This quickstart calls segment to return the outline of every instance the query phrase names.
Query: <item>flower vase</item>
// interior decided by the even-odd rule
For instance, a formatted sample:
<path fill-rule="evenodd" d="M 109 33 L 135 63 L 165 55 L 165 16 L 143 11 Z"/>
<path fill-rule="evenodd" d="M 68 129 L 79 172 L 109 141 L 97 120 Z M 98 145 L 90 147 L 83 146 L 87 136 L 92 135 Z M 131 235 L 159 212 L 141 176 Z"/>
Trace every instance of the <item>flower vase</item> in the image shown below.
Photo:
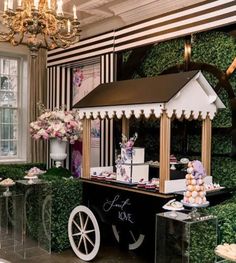
<path fill-rule="evenodd" d="M 58 140 L 55 138 L 50 140 L 50 155 L 51 159 L 55 161 L 55 165 L 57 168 L 61 166 L 62 166 L 62 161 L 66 159 L 67 155 L 66 150 L 67 146 L 67 142 L 66 141 L 62 141 Z"/>

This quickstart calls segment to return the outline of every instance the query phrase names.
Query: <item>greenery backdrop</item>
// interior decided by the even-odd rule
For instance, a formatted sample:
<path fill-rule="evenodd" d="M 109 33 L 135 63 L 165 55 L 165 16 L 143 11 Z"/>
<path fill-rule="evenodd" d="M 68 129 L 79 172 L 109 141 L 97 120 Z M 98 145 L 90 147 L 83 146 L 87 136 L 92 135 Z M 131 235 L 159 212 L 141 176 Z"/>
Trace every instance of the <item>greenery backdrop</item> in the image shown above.
<path fill-rule="evenodd" d="M 214 180 L 223 186 L 236 187 L 236 160 L 231 158 L 232 148 L 232 113 L 228 96 L 225 90 L 221 89 L 219 95 L 227 109 L 220 110 L 216 117 L 214 118 L 213 123 L 212 154 L 212 173 Z M 235 38 L 224 32 L 215 31 L 196 34 L 192 37 L 192 49 L 191 62 L 200 62 L 210 64 L 225 72 L 231 64 L 236 56 L 236 43 Z M 174 66 L 178 66 L 184 63 L 184 38 L 181 38 L 156 44 L 151 49 L 144 60 L 133 74 L 133 78 L 147 77 L 159 75 L 165 70 Z M 178 158 L 185 157 L 196 157 L 200 158 L 201 146 L 200 136 L 201 132 L 200 125 L 195 120 L 195 123 L 187 124 L 186 128 L 187 132 L 186 138 L 187 142 L 183 143 L 183 133 L 174 134 L 172 137 L 172 151 Z M 157 151 L 158 144 L 152 142 L 156 141 L 156 134 L 147 132 L 153 128 L 158 130 L 158 121 L 149 121 L 140 129 L 142 120 L 133 123 L 132 132 L 139 128 L 142 134 L 147 134 L 142 140 L 136 141 L 141 145 L 145 145 L 147 160 L 158 160 Z M 208 72 L 203 71 L 203 73 L 213 88 L 217 85 L 218 81 L 213 75 Z M 229 80 L 236 96 L 236 71 Z M 128 51 L 123 53 L 123 63 L 126 63 L 132 51 Z M 172 134 L 177 131 L 173 128 Z M 183 144 L 187 147 L 183 150 Z M 183 154 L 188 156 L 182 156 Z"/>

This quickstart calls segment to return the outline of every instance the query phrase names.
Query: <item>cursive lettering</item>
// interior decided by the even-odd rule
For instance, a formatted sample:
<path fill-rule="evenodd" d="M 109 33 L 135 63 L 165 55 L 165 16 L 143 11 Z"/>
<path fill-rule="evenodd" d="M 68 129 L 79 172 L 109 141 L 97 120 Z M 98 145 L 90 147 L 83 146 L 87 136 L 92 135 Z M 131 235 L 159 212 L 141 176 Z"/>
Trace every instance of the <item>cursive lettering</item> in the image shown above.
<path fill-rule="evenodd" d="M 132 219 L 132 214 L 128 213 L 127 213 L 124 211 L 119 211 L 118 214 L 118 218 L 122 221 L 127 221 L 133 224 L 134 222 Z"/>
<path fill-rule="evenodd" d="M 119 201 L 120 197 L 119 195 L 116 195 L 113 200 L 109 201 L 111 200 L 106 200 L 106 201 L 103 205 L 103 210 L 106 212 L 110 211 L 113 208 L 118 208 L 122 210 L 124 210 L 125 206 L 130 205 L 131 205 L 130 201 L 131 200 L 127 199 L 123 201 Z"/>

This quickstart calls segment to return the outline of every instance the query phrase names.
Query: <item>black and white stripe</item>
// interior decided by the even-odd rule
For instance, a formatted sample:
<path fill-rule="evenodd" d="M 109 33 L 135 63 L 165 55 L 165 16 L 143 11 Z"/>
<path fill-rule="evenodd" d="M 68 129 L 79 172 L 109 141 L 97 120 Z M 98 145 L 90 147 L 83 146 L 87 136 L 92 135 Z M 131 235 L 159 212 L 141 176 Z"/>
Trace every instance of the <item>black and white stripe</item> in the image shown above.
<path fill-rule="evenodd" d="M 71 89 L 72 91 L 71 84 L 71 79 L 72 73 L 70 68 L 63 67 L 57 66 L 52 66 L 54 67 L 49 67 L 47 70 L 47 108 L 51 110 L 62 107 L 66 106 L 68 110 L 69 109 L 71 108 Z M 49 147 L 50 147 L 48 143 L 47 152 L 47 156 L 48 156 L 47 160 L 48 168 L 52 167 L 53 165 L 49 155 L 50 151 Z M 69 168 L 70 166 L 69 159 L 70 161 L 70 157 L 69 144 L 68 146 L 67 153 L 67 158 L 65 162 L 66 168 L 70 169 Z"/>
<path fill-rule="evenodd" d="M 66 105 L 69 110 L 72 106 L 72 72 L 73 68 L 89 65 L 100 62 L 101 76 L 100 74 L 101 82 L 102 83 L 114 81 L 115 75 L 115 57 L 114 53 L 110 53 L 105 55 L 91 59 L 78 61 L 71 64 L 60 66 L 52 66 L 47 69 L 48 79 L 47 86 L 48 84 L 47 103 L 47 108 L 53 110 L 53 109 L 62 107 Z M 103 129 L 101 140 L 100 148 L 101 154 L 100 165 L 105 166 L 112 165 L 113 151 L 113 121 L 107 119 L 101 121 L 101 129 Z M 66 168 L 70 169 L 70 164 L 69 162 L 70 158 L 69 153 L 66 162 Z M 49 147 L 48 150 L 48 162 L 50 168 L 52 164 L 49 155 Z M 68 147 L 68 153 L 70 152 Z"/>
<path fill-rule="evenodd" d="M 106 119 L 101 120 L 101 133 L 100 154 L 100 165 L 103 166 L 108 166 L 113 165 L 113 120 L 110 120 L 106 118 Z M 101 56 L 101 83 L 105 83 L 112 82 L 115 80 L 116 74 L 115 75 L 116 69 L 116 56 L 114 53 L 110 53 L 105 55 Z"/>
<path fill-rule="evenodd" d="M 81 41 L 72 47 L 65 50 L 61 49 L 58 49 L 48 52 L 48 66 L 59 65 L 97 56 L 101 56 L 112 52 L 116 52 L 140 46 L 154 43 L 183 36 L 224 26 L 230 24 L 235 23 L 236 19 L 236 0 L 210 0 L 188 7 L 182 9 L 177 11 L 173 11 L 154 18 L 125 27 L 111 32 L 87 39 Z"/>

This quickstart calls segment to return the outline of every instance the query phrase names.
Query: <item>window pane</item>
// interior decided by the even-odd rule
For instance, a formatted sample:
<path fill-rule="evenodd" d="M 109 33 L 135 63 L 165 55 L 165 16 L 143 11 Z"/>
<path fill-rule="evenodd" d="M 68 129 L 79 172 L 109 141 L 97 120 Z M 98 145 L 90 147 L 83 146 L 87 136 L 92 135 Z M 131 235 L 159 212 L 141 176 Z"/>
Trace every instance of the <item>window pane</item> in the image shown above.
<path fill-rule="evenodd" d="M 9 59 L 5 58 L 3 58 L 1 62 L 1 73 L 5 74 L 9 74 L 10 70 L 10 63 Z"/>
<path fill-rule="evenodd" d="M 16 156 L 17 154 L 17 145 L 16 141 L 10 141 L 10 151 L 8 152 L 8 156 Z"/>
<path fill-rule="evenodd" d="M 0 89 L 4 90 L 8 90 L 9 88 L 9 84 L 8 77 L 3 75 L 0 75 L 1 80 L 0 85 Z"/>
<path fill-rule="evenodd" d="M 3 107 L 17 107 L 17 94 L 16 92 L 0 91 L 0 106 Z"/>
<path fill-rule="evenodd" d="M 18 127 L 18 91 L 19 87 L 18 86 L 19 80 L 18 71 L 19 67 L 18 63 L 19 63 L 18 59 L 2 57 L 0 57 L 0 156 L 11 157 L 17 156 L 18 138 L 19 134 Z"/>
<path fill-rule="evenodd" d="M 15 76 L 9 76 L 9 81 L 8 79 L 9 84 L 8 85 L 8 89 L 11 90 L 16 91 L 17 89 L 17 77 Z"/>
<path fill-rule="evenodd" d="M 0 123 L 8 124 L 10 123 L 17 124 L 17 110 L 13 109 L 0 109 Z"/>
<path fill-rule="evenodd" d="M 16 75 L 18 74 L 17 70 L 18 71 L 17 65 L 17 61 L 15 60 L 10 60 L 10 74 L 12 75 Z"/>
<path fill-rule="evenodd" d="M 10 142 L 8 141 L 1 141 L 1 156 L 8 156 L 10 147 Z"/>

